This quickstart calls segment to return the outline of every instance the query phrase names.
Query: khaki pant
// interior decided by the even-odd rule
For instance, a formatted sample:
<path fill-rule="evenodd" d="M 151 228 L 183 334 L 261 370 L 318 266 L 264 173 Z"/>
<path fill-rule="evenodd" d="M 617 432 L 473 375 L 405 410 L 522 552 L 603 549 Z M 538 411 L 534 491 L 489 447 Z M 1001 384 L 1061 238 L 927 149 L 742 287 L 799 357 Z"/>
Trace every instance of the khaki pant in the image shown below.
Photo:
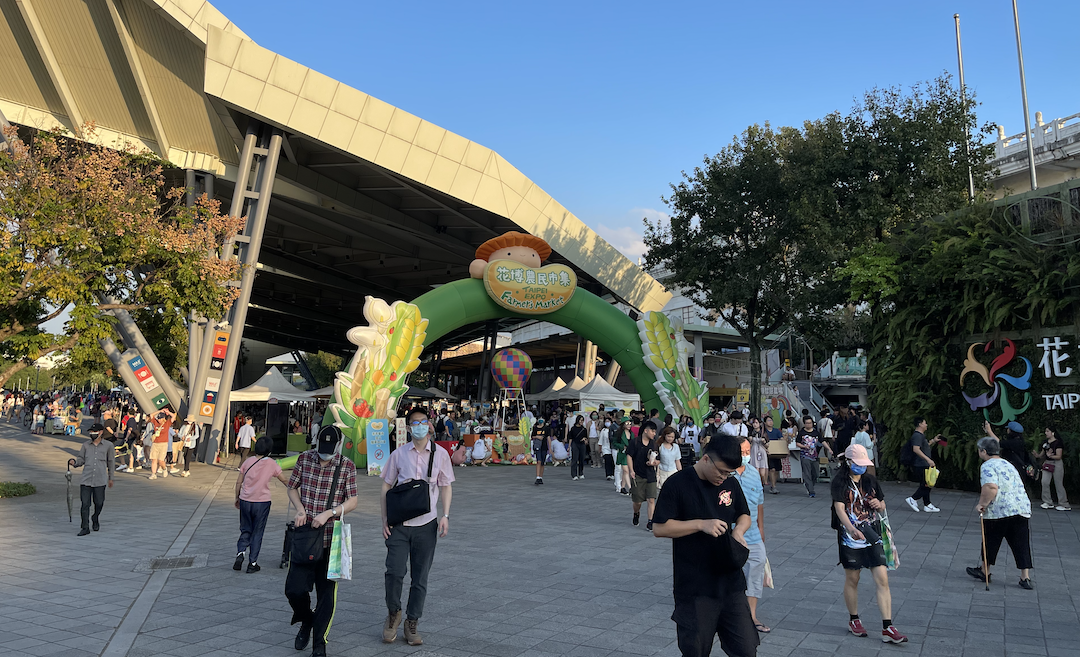
<path fill-rule="evenodd" d="M 1051 491 L 1051 480 L 1056 487 L 1058 498 L 1058 505 L 1068 507 L 1069 503 L 1067 499 L 1067 494 L 1063 485 L 1064 475 L 1064 467 L 1062 459 L 1056 461 L 1047 461 L 1053 464 L 1054 468 L 1053 474 L 1044 470 L 1041 473 L 1042 495 L 1042 502 L 1046 504 L 1052 504 Z"/>

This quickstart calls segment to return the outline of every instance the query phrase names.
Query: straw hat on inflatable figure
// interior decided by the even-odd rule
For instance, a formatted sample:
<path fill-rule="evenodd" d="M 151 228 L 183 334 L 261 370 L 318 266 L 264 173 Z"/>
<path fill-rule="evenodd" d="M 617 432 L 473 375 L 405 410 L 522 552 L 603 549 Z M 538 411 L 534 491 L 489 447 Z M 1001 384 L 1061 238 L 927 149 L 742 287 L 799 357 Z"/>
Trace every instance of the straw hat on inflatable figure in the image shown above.
<path fill-rule="evenodd" d="M 491 373 L 497 384 L 503 389 L 522 389 L 531 374 L 532 362 L 528 354 L 518 348 L 505 348 L 496 353 L 493 357 L 491 365 Z M 531 433 L 532 426 L 527 417 L 523 416 L 519 422 L 519 435 L 514 438 L 512 434 L 507 437 L 508 442 L 516 445 L 520 439 L 524 452 L 517 454 L 509 463 L 514 464 L 534 464 L 535 460 L 527 447 Z"/>

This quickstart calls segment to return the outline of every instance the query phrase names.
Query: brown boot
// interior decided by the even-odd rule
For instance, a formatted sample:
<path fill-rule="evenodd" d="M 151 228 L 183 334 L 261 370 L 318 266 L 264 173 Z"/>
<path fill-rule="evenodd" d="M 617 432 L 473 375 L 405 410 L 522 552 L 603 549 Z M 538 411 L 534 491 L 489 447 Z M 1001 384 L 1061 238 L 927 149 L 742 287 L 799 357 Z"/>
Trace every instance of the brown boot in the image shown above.
<path fill-rule="evenodd" d="M 406 619 L 404 626 L 404 637 L 409 646 L 415 646 L 422 645 L 423 641 L 417 630 L 418 620 L 414 620 Z"/>
<path fill-rule="evenodd" d="M 382 639 L 383 643 L 392 643 L 396 640 L 397 634 L 397 630 L 402 618 L 402 613 L 400 609 L 398 611 L 390 613 L 388 615 L 384 625 Z"/>

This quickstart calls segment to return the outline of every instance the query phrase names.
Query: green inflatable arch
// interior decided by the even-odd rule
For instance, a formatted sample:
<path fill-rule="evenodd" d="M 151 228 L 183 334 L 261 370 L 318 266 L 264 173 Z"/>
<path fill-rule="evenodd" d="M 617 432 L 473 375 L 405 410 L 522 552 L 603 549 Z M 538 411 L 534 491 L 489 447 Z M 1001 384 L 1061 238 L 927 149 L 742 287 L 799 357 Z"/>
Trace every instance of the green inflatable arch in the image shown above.
<path fill-rule="evenodd" d="M 640 396 L 643 409 L 662 408 L 654 387 L 655 374 L 645 365 L 638 326 L 632 319 L 599 297 L 581 288 L 577 288 L 567 304 L 553 312 L 541 315 L 516 313 L 497 304 L 488 294 L 482 280 L 469 278 L 443 285 L 411 301 L 419 308 L 422 317 L 428 321 L 424 346 L 428 346 L 451 331 L 466 325 L 504 317 L 540 320 L 562 326 L 591 341 L 615 360 L 628 375 Z"/>

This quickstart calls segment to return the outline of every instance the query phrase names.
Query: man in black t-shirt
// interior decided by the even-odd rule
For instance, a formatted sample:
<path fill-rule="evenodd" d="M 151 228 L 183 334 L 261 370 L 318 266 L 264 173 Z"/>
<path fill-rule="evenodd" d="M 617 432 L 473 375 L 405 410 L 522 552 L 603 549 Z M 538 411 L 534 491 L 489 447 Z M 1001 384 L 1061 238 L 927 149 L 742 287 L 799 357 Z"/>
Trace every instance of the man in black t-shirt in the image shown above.
<path fill-rule="evenodd" d="M 647 529 L 651 530 L 653 526 L 653 516 L 657 494 L 657 482 L 656 469 L 658 452 L 654 440 L 658 427 L 650 420 L 641 427 L 638 437 L 632 439 L 626 449 L 625 453 L 631 476 L 631 493 L 633 505 L 633 515 L 632 524 L 638 526 L 640 518 L 640 509 L 643 502 L 647 502 Z"/>
<path fill-rule="evenodd" d="M 675 609 L 671 617 L 676 623 L 678 644 L 682 655 L 689 657 L 705 657 L 711 654 L 713 635 L 718 635 L 723 652 L 732 657 L 753 657 L 759 641 L 745 593 L 746 584 L 742 569 L 749 553 L 743 535 L 751 526 L 749 507 L 737 479 L 731 475 L 742 463 L 740 444 L 734 436 L 718 435 L 706 445 L 701 459 L 692 468 L 679 471 L 667 479 L 657 502 L 654 515 L 654 535 L 673 539 L 673 557 Z"/>
<path fill-rule="evenodd" d="M 551 439 L 551 431 L 550 427 L 546 426 L 543 418 L 539 418 L 533 430 L 530 447 L 536 460 L 536 474 L 535 485 L 542 485 L 544 468 L 549 451 Z"/>

